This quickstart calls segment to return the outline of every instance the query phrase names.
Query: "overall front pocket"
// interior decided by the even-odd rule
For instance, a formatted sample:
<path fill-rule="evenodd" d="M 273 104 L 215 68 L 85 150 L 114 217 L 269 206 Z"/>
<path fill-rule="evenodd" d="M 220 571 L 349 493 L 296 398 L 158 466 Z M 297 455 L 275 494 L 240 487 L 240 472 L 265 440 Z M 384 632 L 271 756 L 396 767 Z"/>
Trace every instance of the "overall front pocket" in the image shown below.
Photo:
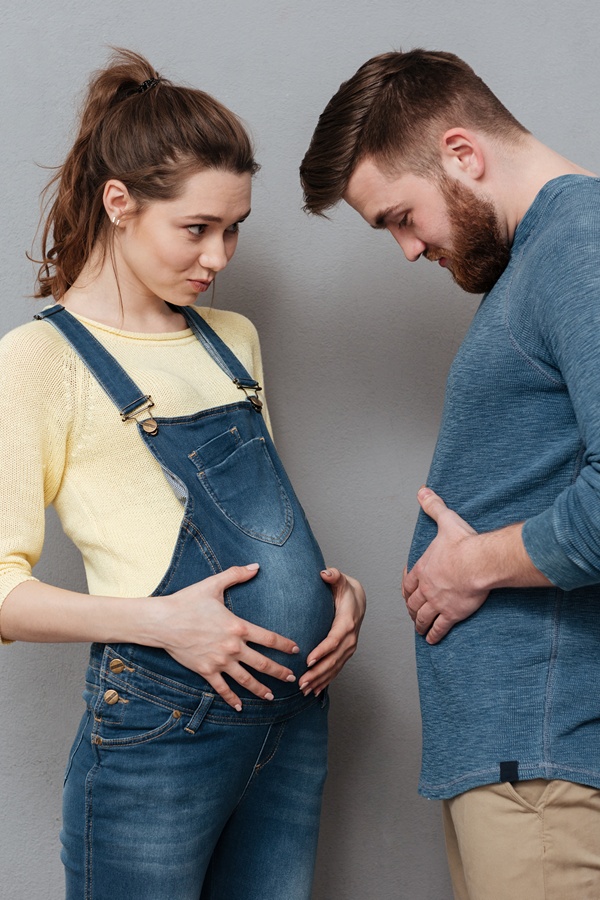
<path fill-rule="evenodd" d="M 101 687 L 94 709 L 94 726 L 91 743 L 107 748 L 127 747 L 153 741 L 168 733 L 179 724 L 182 717 L 181 711 L 157 700 L 151 699 L 143 693 L 125 685 L 117 690 L 105 682 Z"/>
<path fill-rule="evenodd" d="M 221 443 L 223 448 L 227 447 L 228 454 L 221 462 L 214 461 L 214 452 L 218 439 L 210 442 L 191 454 L 189 458 L 199 469 L 198 478 L 212 500 L 225 517 L 247 536 L 272 544 L 283 545 L 292 532 L 294 521 L 291 503 L 275 469 L 264 438 L 259 437 L 238 445 L 229 431 L 229 437 Z M 212 463 L 204 464 L 205 450 L 210 446 Z"/>

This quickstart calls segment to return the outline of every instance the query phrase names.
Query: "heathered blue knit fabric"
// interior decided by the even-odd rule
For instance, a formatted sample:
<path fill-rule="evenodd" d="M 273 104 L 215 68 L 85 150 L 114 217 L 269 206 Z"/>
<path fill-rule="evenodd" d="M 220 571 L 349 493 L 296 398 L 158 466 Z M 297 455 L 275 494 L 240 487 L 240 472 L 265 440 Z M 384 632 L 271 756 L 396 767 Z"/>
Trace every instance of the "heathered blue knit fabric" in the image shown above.
<path fill-rule="evenodd" d="M 479 532 L 526 520 L 523 538 L 532 561 L 558 587 L 493 590 L 481 609 L 433 647 L 417 635 L 417 659 L 423 723 L 423 761 L 420 790 L 426 797 L 446 798 L 500 778 L 500 763 L 513 762 L 510 779 L 559 778 L 600 787 L 600 179 L 565 175 L 545 185 L 517 228 L 508 268 L 482 302 L 450 370 L 441 429 L 427 484 Z M 418 559 L 436 534 L 436 524 L 421 512 L 411 548 L 410 566 Z"/>

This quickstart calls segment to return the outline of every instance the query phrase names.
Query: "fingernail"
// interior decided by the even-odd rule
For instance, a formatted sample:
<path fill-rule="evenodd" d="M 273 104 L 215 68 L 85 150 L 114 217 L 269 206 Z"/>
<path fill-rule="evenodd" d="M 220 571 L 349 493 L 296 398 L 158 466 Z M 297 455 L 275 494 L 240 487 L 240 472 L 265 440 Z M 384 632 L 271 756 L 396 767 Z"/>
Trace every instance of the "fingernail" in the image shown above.
<path fill-rule="evenodd" d="M 311 690 L 312 689 L 308 688 L 302 691 L 304 697 L 306 697 L 310 694 Z"/>
<path fill-rule="evenodd" d="M 291 674 L 287 676 L 286 681 L 289 682 L 294 682 L 296 681 L 296 677 L 292 674 Z"/>
<path fill-rule="evenodd" d="M 417 495 L 420 498 L 425 498 L 431 495 L 432 491 L 428 488 L 424 486 L 424 487 L 420 488 Z"/>
<path fill-rule="evenodd" d="M 319 690 L 315 692 L 315 697 L 320 697 L 318 696 L 322 693 L 322 689 L 319 689 Z"/>
<path fill-rule="evenodd" d="M 241 704 L 237 704 L 235 707 L 235 709 L 237 712 L 241 712 L 242 710 L 242 706 Z"/>
<path fill-rule="evenodd" d="M 247 565 L 246 566 L 247 569 L 253 571 L 258 570 L 261 566 L 257 563 L 252 563 Z"/>
<path fill-rule="evenodd" d="M 303 682 L 299 684 L 299 689 L 302 691 L 304 691 L 307 686 L 307 682 Z"/>
<path fill-rule="evenodd" d="M 321 574 L 324 574 L 331 577 L 332 573 L 329 569 L 325 569 L 324 571 L 323 569 Z"/>
<path fill-rule="evenodd" d="M 299 653 L 300 652 L 300 648 L 298 646 L 294 646 L 291 652 L 295 654 Z"/>
<path fill-rule="evenodd" d="M 317 660 L 313 659 L 307 662 L 307 667 L 310 667 L 314 665 L 316 661 Z"/>
<path fill-rule="evenodd" d="M 274 700 L 274 696 L 273 694 L 269 692 L 264 697 L 264 699 L 271 701 Z"/>

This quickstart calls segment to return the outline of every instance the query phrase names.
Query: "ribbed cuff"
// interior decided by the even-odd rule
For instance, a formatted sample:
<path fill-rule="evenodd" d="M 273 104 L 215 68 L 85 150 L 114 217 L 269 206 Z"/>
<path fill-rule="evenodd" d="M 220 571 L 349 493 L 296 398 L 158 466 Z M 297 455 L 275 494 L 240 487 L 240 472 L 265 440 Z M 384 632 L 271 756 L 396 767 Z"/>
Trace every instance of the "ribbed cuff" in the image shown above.
<path fill-rule="evenodd" d="M 599 573 L 591 573 L 575 563 L 564 551 L 556 536 L 554 524 L 554 511 L 552 507 L 526 521 L 523 526 L 522 537 L 525 548 L 534 565 L 555 585 L 564 590 L 571 590 L 599 582 L 600 577 Z"/>

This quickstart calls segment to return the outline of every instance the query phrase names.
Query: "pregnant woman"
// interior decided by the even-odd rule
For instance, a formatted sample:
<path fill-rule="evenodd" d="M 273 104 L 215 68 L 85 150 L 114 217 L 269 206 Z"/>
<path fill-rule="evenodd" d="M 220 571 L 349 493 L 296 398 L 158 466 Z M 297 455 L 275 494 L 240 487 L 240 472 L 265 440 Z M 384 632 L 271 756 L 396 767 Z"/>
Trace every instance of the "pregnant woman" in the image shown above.
<path fill-rule="evenodd" d="M 0 341 L 0 420 L 1 475 L 0 589 L 2 641 L 91 641 L 84 696 L 87 706 L 69 756 L 65 777 L 62 838 L 68 900 L 180 900 L 309 900 L 327 750 L 327 686 L 354 651 L 366 601 L 359 583 L 325 564 L 272 442 L 260 394 L 262 374 L 257 335 L 249 321 L 238 314 L 192 306 L 234 255 L 240 225 L 250 212 L 251 179 L 257 167 L 248 135 L 236 116 L 206 93 L 170 84 L 137 54 L 119 50 L 106 68 L 92 77 L 76 142 L 52 182 L 37 295 L 54 299 L 34 320 Z M 40 584 L 30 573 L 43 548 L 45 506 L 54 503 L 64 529 L 83 553 L 90 595 Z"/>

